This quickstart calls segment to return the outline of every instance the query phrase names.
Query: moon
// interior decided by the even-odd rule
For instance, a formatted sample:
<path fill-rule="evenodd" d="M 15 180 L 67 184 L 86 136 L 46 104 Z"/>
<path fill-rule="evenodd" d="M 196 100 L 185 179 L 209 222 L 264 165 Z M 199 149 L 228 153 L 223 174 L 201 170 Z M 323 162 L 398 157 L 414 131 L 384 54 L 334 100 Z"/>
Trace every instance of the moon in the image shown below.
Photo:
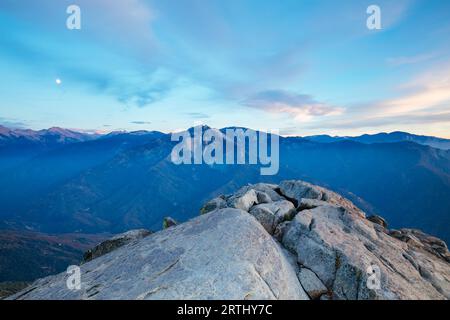
<path fill-rule="evenodd" d="M 57 85 L 61 85 L 62 84 L 62 80 L 59 78 L 58 77 L 55 81 L 55 82 Z"/>

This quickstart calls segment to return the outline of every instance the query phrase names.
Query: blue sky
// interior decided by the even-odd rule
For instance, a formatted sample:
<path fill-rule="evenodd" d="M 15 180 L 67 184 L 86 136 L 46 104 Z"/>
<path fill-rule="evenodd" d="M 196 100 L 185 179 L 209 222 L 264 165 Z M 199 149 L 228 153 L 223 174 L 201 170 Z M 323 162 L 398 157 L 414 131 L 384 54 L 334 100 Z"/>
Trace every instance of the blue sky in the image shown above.
<path fill-rule="evenodd" d="M 204 123 L 214 127 L 243 126 L 258 129 L 279 129 L 282 134 L 291 135 L 321 134 L 348 135 L 400 130 L 450 138 L 450 1 L 434 0 L 348 0 L 344 1 L 296 0 L 272 1 L 226 0 L 58 0 L 1 0 L 0 8 L 0 124 L 14 127 L 43 128 L 55 126 L 91 131 L 134 130 L 158 130 L 168 132 Z M 67 30 L 66 25 L 66 7 L 76 3 L 81 9 L 82 30 Z M 367 6 L 375 4 L 381 8 L 382 30 L 367 30 Z"/>

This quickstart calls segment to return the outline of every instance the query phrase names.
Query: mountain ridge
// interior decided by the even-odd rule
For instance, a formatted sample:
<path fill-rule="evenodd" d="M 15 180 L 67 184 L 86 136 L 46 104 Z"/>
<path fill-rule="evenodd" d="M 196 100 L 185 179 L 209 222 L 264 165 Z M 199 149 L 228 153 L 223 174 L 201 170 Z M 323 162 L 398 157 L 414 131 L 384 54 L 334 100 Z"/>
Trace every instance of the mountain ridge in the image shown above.
<path fill-rule="evenodd" d="M 401 131 L 393 131 L 391 132 L 381 132 L 373 134 L 364 134 L 357 136 L 333 136 L 325 134 L 316 135 L 296 136 L 288 135 L 284 137 L 302 138 L 317 142 L 321 142 L 325 143 L 330 142 L 346 140 L 350 140 L 365 143 L 396 142 L 403 141 L 411 141 L 422 144 L 432 146 L 431 142 L 436 142 L 436 147 L 441 143 L 448 145 L 446 149 L 450 149 L 450 139 L 434 136 L 422 135 Z M 141 130 L 129 131 L 125 130 L 117 131 L 113 131 L 106 133 L 87 133 L 73 129 L 67 129 L 59 127 L 53 127 L 46 129 L 32 130 L 34 129 L 23 129 L 11 128 L 0 125 L 0 137 L 3 136 L 13 135 L 19 137 L 33 136 L 31 137 L 53 134 L 68 137 L 76 135 L 79 138 L 90 139 L 94 139 L 98 138 L 124 134 L 149 134 L 153 133 L 170 134 L 172 132 L 164 132 L 152 130 Z M 258 131 L 250 128 L 243 127 L 229 126 L 221 128 L 214 128 L 205 124 L 201 126 L 205 129 L 215 129 L 222 132 L 228 129 L 240 129 Z M 194 126 L 185 130 L 193 133 Z M 429 140 L 430 144 L 424 143 Z"/>
<path fill-rule="evenodd" d="M 320 135 L 308 136 L 302 137 L 308 140 L 323 143 L 327 143 L 341 141 L 353 141 L 363 143 L 394 143 L 399 142 L 408 141 L 444 150 L 450 150 L 450 139 L 441 138 L 432 136 L 420 135 L 412 134 L 407 132 L 397 131 L 393 132 L 387 133 L 383 132 L 375 134 L 365 134 L 358 136 L 340 136 Z"/>
<path fill-rule="evenodd" d="M 53 150 L 43 152 L 31 159 L 15 166 L 0 176 L 0 182 L 7 187 L 0 192 L 0 225 L 21 225 L 43 232 L 121 232 L 127 229 L 142 228 L 159 229 L 162 215 L 174 215 L 177 220 L 184 221 L 201 206 L 201 202 L 221 192 L 230 192 L 244 183 L 271 182 L 290 177 L 309 181 L 343 193 L 369 212 L 384 214 L 394 226 L 402 224 L 423 229 L 427 232 L 449 240 L 448 219 L 450 184 L 450 152 L 422 145 L 409 141 L 405 142 L 365 144 L 348 140 L 329 143 L 318 143 L 302 138 L 280 137 L 281 166 L 279 174 L 274 177 L 260 178 L 257 166 L 235 166 L 217 165 L 175 166 L 170 161 L 169 155 L 174 143 L 167 134 L 156 132 L 141 134 L 119 134 L 79 143 L 68 144 Z"/>

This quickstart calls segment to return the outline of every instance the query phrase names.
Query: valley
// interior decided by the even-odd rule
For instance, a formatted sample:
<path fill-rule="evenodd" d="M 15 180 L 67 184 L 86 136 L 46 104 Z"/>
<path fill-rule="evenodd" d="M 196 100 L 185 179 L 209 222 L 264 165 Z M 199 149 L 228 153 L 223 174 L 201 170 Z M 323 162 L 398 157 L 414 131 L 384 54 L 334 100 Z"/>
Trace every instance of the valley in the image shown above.
<path fill-rule="evenodd" d="M 448 241 L 450 237 L 450 152 L 411 141 L 402 141 L 367 143 L 348 140 L 319 142 L 299 137 L 280 137 L 280 169 L 276 176 L 260 176 L 260 165 L 228 165 L 224 164 L 174 165 L 170 159 L 170 154 L 175 144 L 167 133 L 142 132 L 116 133 L 67 142 L 68 137 L 54 137 L 55 144 L 41 149 L 43 142 L 38 139 L 33 141 L 33 147 L 20 147 L 24 154 L 30 153 L 19 162 L 5 161 L 14 157 L 14 152 L 22 138 L 18 133 L 2 139 L 0 169 L 0 182 L 3 187 L 0 191 L 0 267 L 12 273 L 2 273 L 2 281 L 28 281 L 34 278 L 59 271 L 69 264 L 79 260 L 84 250 L 102 239 L 104 234 L 114 234 L 137 228 L 145 228 L 155 231 L 162 229 L 163 217 L 170 216 L 179 221 L 185 221 L 197 215 L 203 203 L 219 194 L 235 192 L 239 186 L 259 182 L 277 183 L 288 178 L 305 180 L 328 188 L 344 195 L 369 214 L 380 214 L 388 219 L 391 228 L 402 226 L 419 229 Z"/>

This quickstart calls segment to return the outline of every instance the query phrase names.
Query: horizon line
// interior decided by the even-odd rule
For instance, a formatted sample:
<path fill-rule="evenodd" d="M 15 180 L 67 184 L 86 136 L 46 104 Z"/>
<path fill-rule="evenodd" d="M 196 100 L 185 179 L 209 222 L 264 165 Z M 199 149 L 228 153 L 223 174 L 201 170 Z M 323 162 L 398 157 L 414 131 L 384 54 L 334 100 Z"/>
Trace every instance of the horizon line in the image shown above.
<path fill-rule="evenodd" d="M 249 127 L 233 126 L 227 126 L 220 128 L 212 127 L 206 124 L 201 124 L 184 129 L 175 129 L 171 131 L 165 131 L 145 129 L 138 130 L 116 129 L 111 130 L 93 129 L 67 128 L 66 127 L 54 126 L 46 128 L 34 129 L 30 127 L 22 127 L 24 126 L 17 127 L 0 124 L 0 128 L 4 128 L 11 131 L 33 131 L 31 132 L 49 131 L 57 129 L 64 130 L 76 133 L 96 136 L 105 136 L 114 133 L 118 133 L 129 134 L 141 132 L 157 132 L 165 134 L 168 134 L 186 131 L 199 126 L 207 127 L 211 129 L 222 130 L 230 128 L 239 128 L 248 130 L 269 132 L 272 130 L 266 130 L 254 129 Z M 389 135 L 399 133 L 407 134 L 422 137 L 429 137 L 446 140 L 450 140 L 450 137 L 445 137 L 421 134 L 398 130 L 388 132 L 382 131 L 375 133 L 365 133 L 358 135 L 331 135 L 326 133 L 311 135 L 279 134 L 278 135 L 282 137 L 296 137 L 303 138 L 323 136 L 334 138 L 356 138 L 364 136 L 373 136 L 383 134 Z"/>

